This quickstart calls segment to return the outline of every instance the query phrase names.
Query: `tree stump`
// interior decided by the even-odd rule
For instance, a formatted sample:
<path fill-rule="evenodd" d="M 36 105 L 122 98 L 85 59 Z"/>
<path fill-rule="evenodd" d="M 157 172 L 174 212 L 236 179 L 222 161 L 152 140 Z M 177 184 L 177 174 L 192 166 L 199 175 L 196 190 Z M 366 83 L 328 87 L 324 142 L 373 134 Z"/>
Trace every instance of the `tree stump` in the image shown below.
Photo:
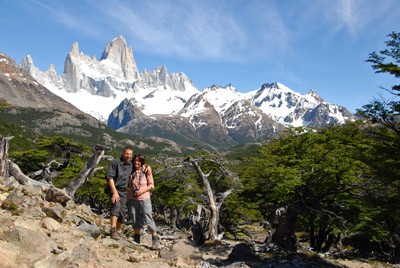
<path fill-rule="evenodd" d="M 9 140 L 10 140 L 14 137 L 0 137 L 0 177 L 7 178 L 9 177 L 8 165 L 8 161 L 7 160 L 8 156 Z"/>

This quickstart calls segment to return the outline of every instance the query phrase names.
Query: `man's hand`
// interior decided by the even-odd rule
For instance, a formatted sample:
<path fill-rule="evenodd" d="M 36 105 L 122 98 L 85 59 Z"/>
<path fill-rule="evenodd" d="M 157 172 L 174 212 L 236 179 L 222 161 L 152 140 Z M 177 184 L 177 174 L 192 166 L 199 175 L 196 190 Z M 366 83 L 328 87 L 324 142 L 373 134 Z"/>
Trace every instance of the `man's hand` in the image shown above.
<path fill-rule="evenodd" d="M 152 171 L 151 166 L 147 165 L 144 165 L 144 173 L 147 175 L 152 173 Z"/>
<path fill-rule="evenodd" d="M 120 198 L 118 193 L 116 190 L 112 195 L 111 199 L 112 203 L 116 203 L 119 202 Z"/>

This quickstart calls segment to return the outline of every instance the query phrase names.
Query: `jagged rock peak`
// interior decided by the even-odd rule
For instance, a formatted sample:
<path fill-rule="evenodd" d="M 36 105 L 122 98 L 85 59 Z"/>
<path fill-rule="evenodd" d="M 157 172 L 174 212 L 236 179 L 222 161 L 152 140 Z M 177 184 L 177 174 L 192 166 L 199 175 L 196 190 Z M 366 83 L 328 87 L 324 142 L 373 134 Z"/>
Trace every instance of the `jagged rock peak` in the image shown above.
<path fill-rule="evenodd" d="M 264 88 L 279 89 L 279 84 L 276 82 L 272 82 L 274 83 L 266 83 L 261 86 L 261 90 L 266 89 Z"/>
<path fill-rule="evenodd" d="M 312 89 L 306 94 L 314 98 L 317 102 L 321 103 L 325 101 L 318 95 L 318 93 L 314 90 Z"/>
<path fill-rule="evenodd" d="M 20 67 L 21 67 L 21 69 L 25 71 L 31 75 L 31 76 L 36 77 L 40 72 L 40 71 L 34 64 L 32 57 L 28 54 L 22 59 Z"/>
<path fill-rule="evenodd" d="M 21 64 L 21 68 L 29 72 L 32 67 L 34 67 L 33 60 L 32 58 L 29 54 L 27 55 L 22 59 Z"/>
<path fill-rule="evenodd" d="M 225 86 L 224 87 L 219 85 L 213 84 L 211 87 L 207 88 L 204 89 L 203 92 L 217 91 L 222 90 L 228 90 L 233 92 L 237 92 L 236 88 L 231 85 L 233 84 L 229 84 Z"/>
<path fill-rule="evenodd" d="M 139 74 L 134 58 L 132 48 L 127 46 L 127 43 L 125 39 L 122 35 L 120 35 L 109 43 L 107 45 L 104 51 L 100 60 L 109 60 L 114 63 L 118 66 L 120 66 L 124 76 L 128 80 L 139 79 Z"/>
<path fill-rule="evenodd" d="M 78 42 L 74 42 L 70 51 L 69 54 L 77 58 L 78 56 L 79 58 L 79 47 Z"/>
<path fill-rule="evenodd" d="M 21 71 L 19 67 L 12 58 L 7 55 L 3 53 L 0 53 L 0 71 L 6 73 L 20 73 Z"/>

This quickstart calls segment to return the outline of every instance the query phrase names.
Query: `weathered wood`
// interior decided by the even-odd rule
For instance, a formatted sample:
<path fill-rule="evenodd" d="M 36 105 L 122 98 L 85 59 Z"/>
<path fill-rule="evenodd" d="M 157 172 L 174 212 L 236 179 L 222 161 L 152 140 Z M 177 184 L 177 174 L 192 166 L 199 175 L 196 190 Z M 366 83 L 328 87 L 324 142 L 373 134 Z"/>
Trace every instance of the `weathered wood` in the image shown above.
<path fill-rule="evenodd" d="M 29 185 L 37 187 L 40 187 L 45 194 L 46 192 L 45 199 L 50 202 L 61 203 L 59 204 L 65 205 L 71 198 L 65 191 L 57 188 L 50 184 L 44 182 L 40 182 L 32 179 L 25 175 L 20 169 L 17 164 L 13 163 L 12 161 L 8 160 L 9 171 L 10 175 L 22 185 Z"/>
<path fill-rule="evenodd" d="M 200 165 L 201 160 L 192 158 L 189 158 L 190 163 L 192 164 L 202 181 L 204 189 L 206 193 L 208 203 L 208 207 L 210 211 L 210 216 L 208 224 L 208 239 L 212 241 L 220 239 L 221 236 L 218 233 L 219 219 L 220 209 L 226 197 L 232 192 L 233 188 L 231 188 L 224 192 L 218 194 L 214 194 L 208 179 L 211 173 L 207 174 L 204 173 Z M 231 175 L 229 171 L 225 168 L 223 164 L 218 161 L 213 161 L 217 164 L 224 175 Z"/>
<path fill-rule="evenodd" d="M 11 161 L 8 161 L 8 168 L 9 174 L 15 178 L 20 184 L 25 185 L 33 185 L 32 182 L 33 181 L 20 170 L 19 166 Z"/>
<path fill-rule="evenodd" d="M 60 163 L 55 160 L 53 160 L 46 164 L 41 163 L 40 165 L 42 169 L 28 174 L 28 177 L 35 180 L 52 184 L 52 181 L 61 174 L 61 170 L 69 166 L 70 158 L 69 153 L 67 159 L 65 159 L 63 163 Z M 57 167 L 53 167 L 53 163 L 56 163 Z"/>
<path fill-rule="evenodd" d="M 97 171 L 102 169 L 102 167 L 96 168 L 96 167 L 99 163 L 104 155 L 104 151 L 112 150 L 110 149 L 112 148 L 98 145 L 94 147 L 92 156 L 84 167 L 79 173 L 77 179 L 72 182 L 65 190 L 73 199 L 77 190 L 84 185 L 89 178 Z"/>
<path fill-rule="evenodd" d="M 190 216 L 190 220 L 192 236 L 192 240 L 198 245 L 200 245 L 204 244 L 205 240 L 204 228 L 200 222 L 202 210 L 202 206 L 201 205 L 197 205 L 197 209 L 195 213 L 194 214 Z"/>
<path fill-rule="evenodd" d="M 295 226 L 296 220 L 298 213 L 297 209 L 294 207 L 289 207 L 287 208 L 281 208 L 277 209 L 275 214 L 276 218 L 275 220 L 276 228 L 272 236 L 272 242 L 278 245 L 283 249 L 291 251 L 295 251 L 297 247 L 297 240 L 295 234 Z"/>
<path fill-rule="evenodd" d="M 0 177 L 7 178 L 9 177 L 8 164 L 8 160 L 7 162 L 8 156 L 9 142 L 13 137 L 11 136 L 9 137 L 0 137 Z"/>
<path fill-rule="evenodd" d="M 51 183 L 51 176 L 49 180 L 39 181 L 32 179 L 21 171 L 18 165 L 7 159 L 8 149 L 8 141 L 12 139 L 12 137 L 1 137 L 0 142 L 0 171 L 1 171 L 0 175 L 5 174 L 5 172 L 13 177 L 19 183 L 23 185 L 30 185 L 40 187 L 46 193 L 45 197 L 47 201 L 60 203 L 64 205 L 70 200 L 74 198 L 75 191 L 82 187 L 89 177 L 102 168 L 103 167 L 96 167 L 102 158 L 103 157 L 109 158 L 109 156 L 104 156 L 104 151 L 112 149 L 109 147 L 99 146 L 95 146 L 93 155 L 86 165 L 80 172 L 77 179 L 65 190 L 54 187 Z M 67 159 L 63 164 L 59 164 L 56 169 L 62 168 L 68 165 L 69 159 Z M 53 159 L 45 168 L 45 169 L 49 168 L 54 161 Z M 40 171 L 39 173 L 33 173 L 36 175 L 40 175 Z M 8 178 L 8 176 L 4 178 Z"/>

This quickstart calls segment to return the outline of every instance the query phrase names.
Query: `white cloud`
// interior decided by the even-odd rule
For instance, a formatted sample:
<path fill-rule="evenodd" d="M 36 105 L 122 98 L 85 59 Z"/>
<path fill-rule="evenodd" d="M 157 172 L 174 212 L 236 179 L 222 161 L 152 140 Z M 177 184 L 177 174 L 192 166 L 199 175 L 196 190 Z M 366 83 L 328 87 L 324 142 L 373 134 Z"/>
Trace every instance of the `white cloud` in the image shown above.
<path fill-rule="evenodd" d="M 83 0 L 78 3 L 71 2 L 67 4 L 53 1 L 30 1 L 37 12 L 46 13 L 57 23 L 78 33 L 97 37 L 116 32 L 125 36 L 135 51 L 179 58 L 212 61 L 237 62 L 266 60 L 280 53 L 290 53 L 296 50 L 297 41 L 302 38 L 329 39 L 335 38 L 340 33 L 345 31 L 353 38 L 383 23 L 389 25 L 398 19 L 400 10 L 397 6 L 397 0 L 376 1 L 372 0 L 313 0 L 293 2 L 286 4 L 279 1 L 265 1 L 253 0 L 238 3 L 234 1 L 213 1 L 209 0 L 197 1 L 172 0 L 130 1 L 119 0 L 115 1 L 99 0 L 95 1 Z"/>

